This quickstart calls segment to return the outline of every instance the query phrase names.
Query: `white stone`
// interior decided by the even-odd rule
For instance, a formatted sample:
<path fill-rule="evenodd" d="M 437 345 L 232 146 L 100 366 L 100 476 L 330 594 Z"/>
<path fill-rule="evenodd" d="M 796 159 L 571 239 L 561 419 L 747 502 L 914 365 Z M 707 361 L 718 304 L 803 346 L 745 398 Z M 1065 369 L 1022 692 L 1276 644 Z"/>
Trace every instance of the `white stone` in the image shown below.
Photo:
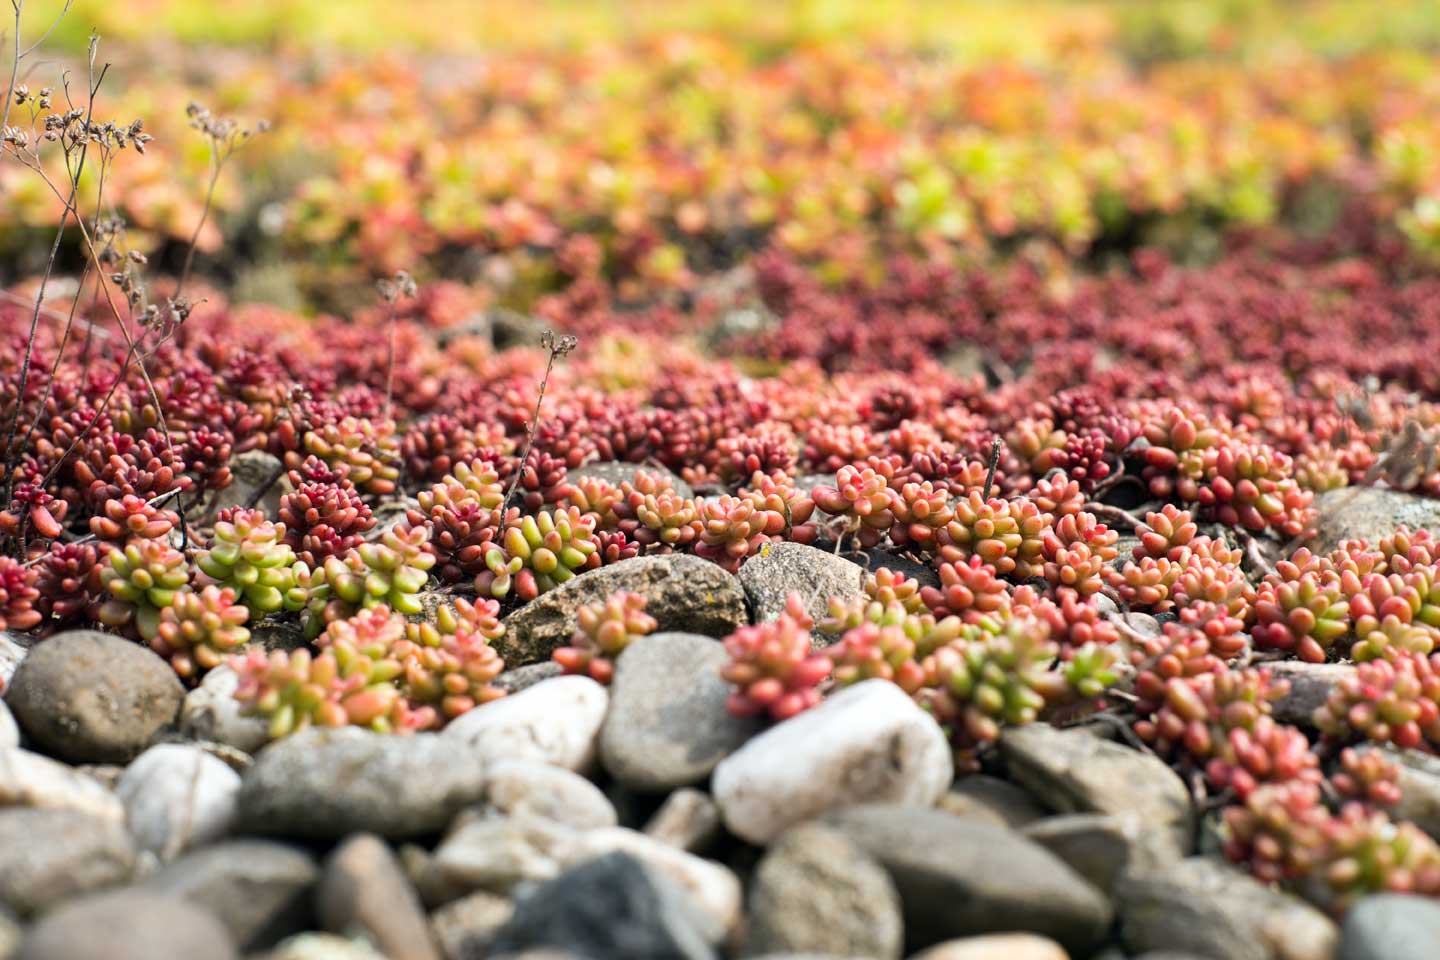
<path fill-rule="evenodd" d="M 841 691 L 819 705 L 753 738 L 716 768 L 712 782 L 713 793 L 727 828 L 742 839 L 762 846 L 786 828 L 834 810 L 865 803 L 888 803 L 930 807 L 951 786 L 954 762 L 946 739 L 936 722 L 893 683 L 875 678 Z"/>
<path fill-rule="evenodd" d="M 223 837 L 233 822 L 242 779 L 226 763 L 196 747 L 180 744 L 164 744 L 150 748 L 127 767 L 115 790 L 125 808 L 126 821 L 138 847 L 155 853 L 161 860 L 170 860 L 188 848 Z"/>
<path fill-rule="evenodd" d="M 0 750 L 0 806 L 24 806 L 74 810 L 114 822 L 121 822 L 124 818 L 124 807 L 120 800 L 100 782 L 64 764 L 37 753 L 13 747 Z"/>
<path fill-rule="evenodd" d="M 481 889 L 508 894 L 520 883 L 548 881 L 561 873 L 569 851 L 580 834 L 571 828 L 540 817 L 520 815 L 483 817 L 465 824 L 444 840 L 434 853 L 433 866 L 439 878 L 467 889 Z"/>
<path fill-rule="evenodd" d="M 28 648 L 16 642 L 8 632 L 0 631 L 0 692 L 3 692 L 16 671 L 20 663 L 28 653 Z"/>
<path fill-rule="evenodd" d="M 591 859 L 616 851 L 629 854 L 688 894 L 701 925 L 700 931 L 712 943 L 720 943 L 736 930 L 742 915 L 742 887 L 735 873 L 722 864 L 693 855 L 635 830 L 615 827 L 586 831 L 567 852 L 566 867 L 572 867 Z"/>
<path fill-rule="evenodd" d="M 268 726 L 264 718 L 242 715 L 242 705 L 234 697 L 240 678 L 230 667 L 222 665 L 208 671 L 199 686 L 186 694 L 180 713 L 179 727 L 183 734 L 194 739 L 219 742 L 253 754 L 269 741 Z"/>
<path fill-rule="evenodd" d="M 541 817 L 578 829 L 587 829 L 616 826 L 618 819 L 614 806 L 599 788 L 585 778 L 569 770 L 531 760 L 506 760 L 494 764 L 486 770 L 484 807 L 488 810 L 507 816 L 524 815 Z"/>
<path fill-rule="evenodd" d="M 17 724 L 12 714 L 4 702 L 0 699 L 0 749 L 14 748 L 19 746 L 20 738 L 20 732 Z"/>
<path fill-rule="evenodd" d="M 544 681 L 515 694 L 473 709 L 448 725 L 441 735 L 464 741 L 482 762 L 490 763 L 511 759 L 535 760 L 576 771 L 584 771 L 594 764 L 596 753 L 596 742 L 608 707 L 608 695 L 604 687 L 587 677 L 565 676 Z"/>

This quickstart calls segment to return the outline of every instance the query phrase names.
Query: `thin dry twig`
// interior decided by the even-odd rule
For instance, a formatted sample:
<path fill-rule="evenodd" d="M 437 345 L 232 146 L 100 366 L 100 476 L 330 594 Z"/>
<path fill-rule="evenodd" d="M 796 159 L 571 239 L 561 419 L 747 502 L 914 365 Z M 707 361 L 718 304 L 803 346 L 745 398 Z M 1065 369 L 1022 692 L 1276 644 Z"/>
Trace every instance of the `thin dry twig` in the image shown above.
<path fill-rule="evenodd" d="M 565 356 L 578 346 L 578 338 L 571 334 L 556 335 L 551 329 L 546 329 L 541 336 L 541 347 L 550 351 L 544 374 L 540 382 L 536 406 L 531 419 L 527 425 L 525 443 L 519 455 L 517 466 L 499 510 L 503 519 L 515 491 L 519 485 L 533 442 L 540 418 L 543 401 L 549 378 L 556 360 Z"/>

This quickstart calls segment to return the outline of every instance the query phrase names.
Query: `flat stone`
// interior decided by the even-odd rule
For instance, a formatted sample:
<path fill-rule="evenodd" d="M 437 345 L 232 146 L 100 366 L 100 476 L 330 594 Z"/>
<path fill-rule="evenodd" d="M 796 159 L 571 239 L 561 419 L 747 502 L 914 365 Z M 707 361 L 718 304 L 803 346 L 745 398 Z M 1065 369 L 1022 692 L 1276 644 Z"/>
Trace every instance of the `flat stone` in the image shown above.
<path fill-rule="evenodd" d="M 785 832 L 769 847 L 756 870 L 750 886 L 745 957 L 785 951 L 809 952 L 899 960 L 902 954 L 904 927 L 899 896 L 887 872 L 840 832 L 809 823 Z"/>
<path fill-rule="evenodd" d="M 694 492 L 690 485 L 673 472 L 663 467 L 651 463 L 641 464 L 617 461 L 597 461 L 568 471 L 567 477 L 571 482 L 586 477 L 594 477 L 618 487 L 625 482 L 632 482 L 637 471 L 668 479 L 676 493 L 683 498 L 690 498 L 694 496 Z"/>
<path fill-rule="evenodd" d="M 301 848 L 263 839 L 225 840 L 187 854 L 146 877 L 138 886 L 153 892 L 181 897 L 214 914 L 238 946 L 247 951 L 263 949 L 312 926 L 311 893 L 320 874 L 314 858 Z"/>
<path fill-rule="evenodd" d="M 495 680 L 493 685 L 512 694 L 517 693 L 542 681 L 562 676 L 564 671 L 561 665 L 551 660 L 541 662 L 506 670 Z"/>
<path fill-rule="evenodd" d="M 477 891 L 445 905 L 430 915 L 430 923 L 432 934 L 446 960 L 466 960 L 490 955 L 490 948 L 498 931 L 510 920 L 514 912 L 514 903 L 510 898 L 484 891 Z"/>
<path fill-rule="evenodd" d="M 1037 801 L 1058 813 L 1099 813 L 1130 814 L 1140 818 L 1151 831 L 1166 831 L 1176 853 L 1188 852 L 1193 846 L 1193 816 L 1189 792 L 1181 778 L 1157 757 L 1078 731 L 1057 729 L 1042 722 L 1004 729 L 999 744 L 1011 780 L 1029 791 Z"/>
<path fill-rule="evenodd" d="M 127 825 L 139 848 L 156 854 L 163 861 L 172 860 L 188 847 L 203 845 L 225 835 L 233 823 L 242 778 L 221 760 L 192 745 L 164 744 L 152 747 L 125 768 L 115 792 L 124 805 Z"/>
<path fill-rule="evenodd" d="M 647 596 L 646 612 L 657 620 L 657 630 L 681 630 L 721 638 L 748 622 L 744 594 L 736 578 L 709 561 L 686 553 L 633 558 L 588 571 L 539 596 L 505 618 L 506 633 L 493 644 L 512 668 L 549 659 L 555 649 L 569 643 L 578 625 L 576 613 L 580 606 L 603 601 L 616 591 L 627 590 Z"/>
<path fill-rule="evenodd" d="M 71 810 L 119 823 L 123 822 L 125 815 L 124 806 L 114 794 L 94 778 L 40 754 L 16 748 L 0 749 L 0 808 L 15 806 Z"/>
<path fill-rule="evenodd" d="M 1440 905 L 1430 898 L 1410 895 L 1381 894 L 1363 898 L 1351 907 L 1344 919 L 1338 960 L 1432 960 L 1440 940 Z"/>
<path fill-rule="evenodd" d="M 45 917 L 30 930 L 13 960 L 222 960 L 238 960 L 239 955 L 224 926 L 214 916 L 181 899 L 132 889 L 90 895 L 65 904 Z"/>
<path fill-rule="evenodd" d="M 23 661 L 7 689 L 6 702 L 27 735 L 48 754 L 72 762 L 126 763 L 140 753 L 158 730 L 174 721 L 185 691 L 168 663 L 146 647 L 119 637 L 88 630 L 60 632 L 35 648 Z"/>
<path fill-rule="evenodd" d="M 513 759 L 534 760 L 578 771 L 589 769 L 595 761 L 596 744 L 608 705 L 607 689 L 585 676 L 564 676 L 539 683 L 521 692 L 472 709 L 449 724 L 439 736 L 448 742 L 464 744 L 470 755 L 484 764 Z"/>
<path fill-rule="evenodd" d="M 1373 548 L 1382 537 L 1392 535 L 1398 526 L 1405 525 L 1414 530 L 1425 528 L 1440 534 L 1440 501 L 1414 494 L 1374 487 L 1352 486 L 1324 492 L 1317 495 L 1313 504 L 1318 514 L 1316 526 L 1317 533 L 1311 547 L 1319 552 L 1329 552 L 1346 539 L 1365 539 Z"/>
<path fill-rule="evenodd" d="M 199 686 L 186 693 L 180 712 L 179 727 L 181 733 L 192 739 L 219 742 L 251 754 L 258 752 L 270 739 L 267 722 L 263 717 L 245 715 L 241 704 L 234 697 L 240 678 L 230 667 L 223 664 L 206 672 Z"/>
<path fill-rule="evenodd" d="M 891 682 L 874 679 L 841 690 L 816 707 L 775 726 L 750 740 L 715 769 L 712 789 L 727 828 L 742 839 L 762 845 L 792 825 L 817 817 L 829 811 L 866 803 L 889 803 L 928 806 L 936 802 L 953 780 L 953 763 L 949 743 L 932 718 Z"/>
<path fill-rule="evenodd" d="M 1153 950 L 1190 951 L 1202 957 L 1222 957 L 1228 960 L 1332 960 L 1339 938 L 1335 925 L 1325 915 L 1300 900 L 1277 891 L 1232 868 L 1206 858 L 1194 857 L 1161 867 L 1124 874 L 1115 891 L 1122 940 L 1133 954 Z"/>
<path fill-rule="evenodd" d="M 785 608 L 788 595 L 793 592 L 800 596 L 812 618 L 818 622 L 827 615 L 828 599 L 833 596 L 848 600 L 863 596 L 866 570 L 850 560 L 808 545 L 790 542 L 766 543 L 739 567 L 737 577 L 744 592 L 754 623 L 776 620 Z"/>
<path fill-rule="evenodd" d="M 303 730 L 275 742 L 260 752 L 254 765 L 244 774 L 239 798 L 239 830 L 271 836 L 338 838 L 354 832 L 370 832 L 392 838 L 439 833 L 462 808 L 481 801 L 484 787 L 483 759 L 462 737 L 422 733 L 409 736 L 385 735 L 353 728 Z M 484 706 L 465 715 L 470 717 L 490 708 Z"/>
<path fill-rule="evenodd" d="M 1128 815 L 1090 814 L 1065 814 L 1033 822 L 1021 830 L 1022 835 L 1044 847 L 1103 892 L 1110 894 L 1122 873 L 1133 864 L 1144 862 L 1151 853 L 1145 844 L 1146 826 L 1136 817 Z"/>
<path fill-rule="evenodd" d="M 325 864 L 316 897 L 316 911 L 322 927 L 329 932 L 366 939 L 391 960 L 440 960 L 440 954 L 431 940 L 428 922 L 417 895 L 392 852 L 382 839 L 370 834 L 359 834 L 348 839 L 333 851 Z"/>
<path fill-rule="evenodd" d="M 721 826 L 721 818 L 718 806 L 709 794 L 697 789 L 682 788 L 671 793 L 645 825 L 644 832 L 655 839 L 691 853 L 697 853 L 706 849 L 719 838 Z"/>
<path fill-rule="evenodd" d="M 502 956 L 539 948 L 554 948 L 593 960 L 627 960 L 644 957 L 659 960 L 713 960 L 717 955 L 698 930 L 689 904 L 671 882 L 625 853 L 613 853 L 581 864 L 537 888 L 518 902 L 513 915 L 493 939 L 490 956 Z"/>
<path fill-rule="evenodd" d="M 909 960 L 1069 960 L 1069 954 L 1058 944 L 1049 938 L 1023 933 L 1008 933 L 958 939 L 939 944 L 912 956 Z"/>
<path fill-rule="evenodd" d="M 950 790 L 935 805 L 940 809 L 958 816 L 978 817 L 989 820 L 998 826 L 1017 829 L 1045 817 L 1048 813 L 1025 790 L 1000 778 L 981 774 L 972 774 L 959 778 Z"/>
<path fill-rule="evenodd" d="M 618 819 L 614 806 L 601 790 L 585 778 L 567 769 L 531 760 L 509 760 L 496 762 L 487 769 L 481 810 L 506 816 L 525 815 L 547 819 L 577 829 L 617 826 Z"/>
<path fill-rule="evenodd" d="M 731 689 L 718 672 L 729 659 L 722 644 L 704 635 L 664 632 L 641 637 L 629 646 L 619 658 L 610 688 L 610 704 L 599 739 L 601 762 L 608 773 L 626 787 L 639 791 L 664 791 L 703 782 L 720 762 L 762 728 L 758 718 L 733 718 L 724 706 Z"/>
<path fill-rule="evenodd" d="M 42 912 L 71 897 L 127 881 L 135 864 L 135 850 L 123 825 L 112 819 L 98 818 L 72 810 L 31 808 L 0 808 L 0 904 L 23 917 Z"/>
<path fill-rule="evenodd" d="M 1109 929 L 1112 909 L 1103 894 L 1050 852 L 1013 832 L 929 808 L 888 805 L 871 805 L 835 812 L 822 821 L 842 831 L 888 870 L 901 897 L 907 926 L 906 943 L 913 950 L 953 939 L 991 933 L 1024 932 L 1050 937 L 1083 957 L 1100 945 Z"/>
<path fill-rule="evenodd" d="M 1272 712 L 1278 722 L 1314 729 L 1314 717 L 1315 709 L 1323 705 L 1332 690 L 1347 677 L 1354 675 L 1356 667 L 1349 664 L 1316 664 L 1299 661 L 1283 660 L 1266 664 L 1265 668 L 1277 682 L 1281 680 L 1289 682 L 1290 688 L 1286 695 L 1272 702 Z"/>

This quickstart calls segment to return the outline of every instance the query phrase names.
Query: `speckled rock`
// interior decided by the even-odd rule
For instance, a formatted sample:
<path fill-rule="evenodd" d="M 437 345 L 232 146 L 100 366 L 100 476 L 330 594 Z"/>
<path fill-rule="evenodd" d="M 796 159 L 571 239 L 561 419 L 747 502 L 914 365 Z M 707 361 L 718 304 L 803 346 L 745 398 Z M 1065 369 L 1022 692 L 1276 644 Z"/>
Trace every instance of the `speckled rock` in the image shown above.
<path fill-rule="evenodd" d="M 1123 942 L 1133 954 L 1151 950 L 1178 950 L 1228 960 L 1332 960 L 1339 937 L 1333 921 L 1303 901 L 1274 890 L 1231 867 L 1205 858 L 1193 857 L 1166 866 L 1127 873 L 1116 886 L 1116 900 Z"/>
<path fill-rule="evenodd" d="M 316 897 L 316 911 L 322 927 L 331 932 L 366 939 L 391 960 L 440 960 L 439 952 L 431 940 L 427 919 L 415 891 L 407 879 L 394 855 L 384 841 L 372 834 L 359 834 L 348 839 L 333 851 L 325 863 Z"/>
<path fill-rule="evenodd" d="M 902 900 L 907 927 L 906 942 L 911 949 L 930 946 L 952 939 L 997 932 L 1026 932 L 1050 937 L 1082 957 L 1099 946 L 1110 926 L 1111 907 L 1102 893 L 1045 849 L 1013 832 L 929 808 L 888 805 L 870 805 L 840 811 L 823 818 L 872 855 L 890 873 Z"/>
<path fill-rule="evenodd" d="M 233 697 L 239 682 L 239 676 L 225 664 L 206 672 L 199 686 L 186 693 L 180 714 L 179 727 L 182 733 L 194 739 L 223 743 L 251 754 L 258 752 L 269 740 L 268 723 L 263 717 L 243 715 L 241 704 Z"/>
<path fill-rule="evenodd" d="M 1010 779 L 1029 791 L 1037 801 L 1058 813 L 1099 813 L 1132 814 L 1142 819 L 1150 831 L 1164 831 L 1174 853 L 1186 853 L 1193 847 L 1191 798 L 1188 789 L 1179 776 L 1155 756 L 1076 730 L 1062 730 L 1040 723 L 1005 729 L 999 741 Z"/>
<path fill-rule="evenodd" d="M 493 644 L 512 668 L 549 659 L 555 649 L 568 643 L 577 627 L 576 610 L 587 603 L 602 602 L 618 589 L 636 592 L 647 597 L 646 612 L 657 620 L 658 630 L 682 630 L 720 638 L 748 622 L 744 593 L 736 578 L 709 561 L 685 553 L 629 559 L 587 572 L 538 597 L 505 618 L 506 633 Z"/>
<path fill-rule="evenodd" d="M 231 960 L 239 955 L 224 926 L 209 913 L 181 899 L 135 890 L 124 890 L 91 895 L 66 904 L 39 921 L 28 933 L 14 960 L 201 960 Z"/>
<path fill-rule="evenodd" d="M 494 815 L 467 819 L 448 835 L 434 853 L 432 868 L 439 879 L 460 891 L 480 889 L 507 895 L 522 883 L 546 881 L 560 874 L 580 834 L 577 829 L 540 817 L 521 814 L 513 816 Z"/>
<path fill-rule="evenodd" d="M 17 671 L 6 691 L 6 702 L 28 737 L 50 755 L 72 762 L 124 763 L 141 753 L 155 732 L 174 721 L 185 691 L 169 664 L 146 647 L 113 635 L 86 630 L 59 633 L 31 651 Z"/>
<path fill-rule="evenodd" d="M 1392 894 L 1383 894 L 1363 898 L 1348 911 L 1343 922 L 1341 942 L 1337 960 L 1429 960 L 1435 956 L 1440 942 L 1440 904 L 1427 897 Z"/>
<path fill-rule="evenodd" d="M 954 767 L 948 742 L 932 718 L 891 682 L 878 679 L 862 682 L 834 694 L 817 707 L 777 725 L 753 738 L 716 768 L 712 782 L 714 796 L 729 831 L 750 842 L 762 845 L 790 826 L 839 808 L 866 803 L 933 804 L 950 786 Z"/>
<path fill-rule="evenodd" d="M 825 617 L 828 597 L 836 596 L 848 599 L 863 596 L 865 569 L 848 559 L 811 546 L 789 542 L 764 544 L 760 550 L 741 565 L 737 577 L 746 597 L 753 620 L 759 622 L 776 620 L 785 607 L 788 593 L 798 593 L 812 617 L 817 621 Z"/>
<path fill-rule="evenodd" d="M 32 808 L 0 808 L 0 905 L 24 917 L 46 910 L 66 899 L 128 880 L 134 867 L 135 853 L 130 837 L 121 823 L 73 811 Z"/>
<path fill-rule="evenodd" d="M 270 947 L 283 938 L 313 926 L 311 903 L 312 891 L 320 873 L 314 857 L 301 848 L 268 840 L 241 839 L 222 841 L 184 855 L 144 879 L 138 886 L 154 892 L 181 897 L 213 913 L 229 931 L 232 940 L 246 951 Z"/>
<path fill-rule="evenodd" d="M 796 951 L 899 960 L 902 953 L 904 927 L 899 896 L 887 872 L 841 833 L 809 823 L 789 830 L 772 843 L 757 867 L 749 887 L 747 929 L 744 954 L 751 957 L 771 952 Z"/>
<path fill-rule="evenodd" d="M 506 816 L 525 815 L 539 817 L 582 830 L 617 825 L 618 819 L 614 806 L 602 791 L 586 778 L 564 768 L 532 760 L 505 760 L 492 764 L 487 771 L 481 810 Z"/>
<path fill-rule="evenodd" d="M 370 832 L 389 837 L 406 837 L 438 832 L 463 808 L 483 798 L 483 758 L 460 737 L 423 733 L 401 738 L 352 728 L 306 730 L 283 738 L 262 750 L 243 778 L 239 800 L 239 830 L 266 835 L 338 838 L 354 832 Z"/>
<path fill-rule="evenodd" d="M 208 843 L 226 834 L 234 821 L 241 777 L 222 761 L 196 747 L 179 744 L 161 744 L 149 749 L 126 768 L 116 788 L 116 794 L 125 807 L 126 823 L 139 848 L 156 854 L 162 861 L 175 859 L 184 849 Z"/>
<path fill-rule="evenodd" d="M 1327 491 L 1316 496 L 1313 504 L 1318 513 L 1317 534 L 1312 546 L 1320 552 L 1329 552 L 1343 540 L 1364 538 L 1373 546 L 1381 537 L 1391 535 L 1396 527 L 1403 524 L 1413 529 L 1427 528 L 1440 534 L 1440 501 L 1414 494 L 1380 488 L 1356 486 Z"/>
<path fill-rule="evenodd" d="M 113 793 L 94 778 L 40 754 L 16 748 L 0 749 L 0 807 L 22 806 L 72 810 L 118 823 L 123 822 L 125 814 L 123 804 Z"/>
<path fill-rule="evenodd" d="M 1315 709 L 1324 703 L 1332 689 L 1349 676 L 1355 675 L 1355 666 L 1348 664 L 1314 664 L 1301 661 L 1284 660 L 1265 664 L 1275 680 L 1288 682 L 1290 688 L 1286 695 L 1272 702 L 1273 715 L 1277 721 L 1310 729 L 1314 728 L 1313 716 Z"/>
<path fill-rule="evenodd" d="M 477 891 L 437 909 L 429 918 L 433 937 L 438 943 L 445 960 L 466 960 L 487 956 L 496 934 L 510 919 L 514 911 L 514 903 L 510 898 L 484 891 Z"/>
<path fill-rule="evenodd" d="M 662 632 L 639 638 L 620 655 L 610 689 L 610 703 L 599 740 L 601 762 L 608 773 L 626 787 L 640 791 L 665 791 L 702 782 L 716 766 L 763 727 L 757 718 L 734 718 L 724 707 L 731 688 L 720 676 L 719 670 L 729 659 L 722 644 L 709 637 L 688 633 Z"/>
<path fill-rule="evenodd" d="M 541 662 L 506 670 L 494 681 L 494 686 L 514 694 L 546 680 L 561 676 L 564 672 L 561 665 L 551 660 Z"/>
<path fill-rule="evenodd" d="M 466 745 L 472 756 L 484 763 L 513 759 L 533 760 L 579 771 L 589 769 L 595 761 L 597 739 L 609 705 L 606 688 L 584 676 L 566 676 L 544 681 L 520 692 L 478 707 L 451 722 L 439 736 L 447 741 Z"/>
<path fill-rule="evenodd" d="M 234 454 L 229 463 L 233 481 L 226 487 L 217 491 L 209 512 L 216 512 L 220 509 L 248 504 L 251 497 L 266 483 L 274 482 L 254 506 L 272 517 L 277 514 L 281 496 L 291 489 L 279 459 L 266 451 L 252 450 Z"/>
<path fill-rule="evenodd" d="M 709 794 L 697 789 L 682 788 L 671 793 L 644 826 L 644 832 L 651 837 L 688 852 L 701 852 L 719 837 L 721 825 L 720 809 Z"/>

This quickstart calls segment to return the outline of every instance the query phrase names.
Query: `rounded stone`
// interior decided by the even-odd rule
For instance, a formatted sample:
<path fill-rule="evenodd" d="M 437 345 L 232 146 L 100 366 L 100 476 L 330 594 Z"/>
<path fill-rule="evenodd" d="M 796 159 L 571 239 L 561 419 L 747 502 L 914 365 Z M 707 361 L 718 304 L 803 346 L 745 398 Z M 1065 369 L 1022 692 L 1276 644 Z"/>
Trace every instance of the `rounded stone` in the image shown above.
<path fill-rule="evenodd" d="M 229 666 L 221 665 L 207 672 L 198 687 L 187 693 L 180 712 L 179 727 L 182 734 L 193 739 L 222 743 L 251 754 L 258 752 L 270 739 L 267 722 L 262 716 L 244 716 L 241 703 L 233 697 L 239 685 L 239 677 Z"/>
<path fill-rule="evenodd" d="M 1363 898 L 1350 909 L 1344 920 L 1338 960 L 1426 960 L 1435 956 L 1440 943 L 1440 905 L 1432 899 L 1415 895 L 1381 894 Z"/>
<path fill-rule="evenodd" d="M 915 955 L 909 960 L 1069 960 L 1069 954 L 1058 944 L 1049 938 L 1023 933 L 1002 933 L 947 941 Z"/>
<path fill-rule="evenodd" d="M 174 721 L 185 692 L 171 665 L 148 649 L 123 638 L 88 630 L 60 633 L 34 648 L 19 666 L 5 698 L 26 734 L 48 754 L 72 762 L 126 763 L 139 754 L 157 731 Z"/>
<path fill-rule="evenodd" d="M 851 600 L 863 596 L 865 569 L 852 561 L 808 545 L 789 542 L 777 542 L 764 545 L 741 565 L 737 574 L 755 622 L 775 621 L 786 607 L 788 595 L 793 592 L 799 595 L 807 611 L 817 622 L 826 616 L 829 597 Z"/>
<path fill-rule="evenodd" d="M 30 807 L 72 810 L 120 823 L 124 820 L 124 807 L 115 794 L 98 780 L 69 766 L 39 754 L 16 748 L 0 749 L 0 807 Z"/>
<path fill-rule="evenodd" d="M 124 890 L 92 895 L 67 904 L 48 915 L 31 929 L 13 960 L 228 960 L 239 957 L 226 929 L 214 916 L 184 900 L 147 892 Z"/>
<path fill-rule="evenodd" d="M 115 792 L 126 808 L 126 822 L 139 847 L 154 853 L 163 861 L 171 860 L 190 847 L 202 845 L 224 836 L 234 821 L 242 777 L 221 760 L 192 745 L 164 744 L 149 749 L 124 770 Z"/>
<path fill-rule="evenodd" d="M 15 748 L 20 745 L 20 733 L 19 728 L 11 712 L 4 702 L 0 699 L 0 749 Z"/>
<path fill-rule="evenodd" d="M 508 816 L 523 815 L 545 818 L 578 829 L 616 826 L 619 821 L 614 806 L 601 790 L 585 778 L 564 768 L 530 760 L 509 760 L 495 763 L 487 770 L 483 803 L 485 810 Z"/>
<path fill-rule="evenodd" d="M 69 810 L 28 808 L 0 809 L 0 904 L 23 916 L 39 913 L 71 897 L 128 880 L 132 872 L 136 855 L 131 840 L 122 823 Z"/>
<path fill-rule="evenodd" d="M 594 762 L 598 735 L 609 703 L 606 688 L 585 676 L 566 676 L 547 680 L 514 694 L 470 710 L 447 726 L 439 737 L 452 743 L 463 744 L 476 759 L 487 764 L 512 759 L 534 760 L 574 770 L 588 769 Z"/>
<path fill-rule="evenodd" d="M 762 728 L 758 719 L 732 717 L 724 708 L 730 689 L 718 672 L 729 659 L 722 644 L 708 637 L 685 633 L 657 633 L 637 639 L 619 658 L 610 688 L 610 704 L 599 740 L 601 765 L 622 785 L 638 791 L 666 791 L 699 783 L 708 777 L 716 765 Z"/>

